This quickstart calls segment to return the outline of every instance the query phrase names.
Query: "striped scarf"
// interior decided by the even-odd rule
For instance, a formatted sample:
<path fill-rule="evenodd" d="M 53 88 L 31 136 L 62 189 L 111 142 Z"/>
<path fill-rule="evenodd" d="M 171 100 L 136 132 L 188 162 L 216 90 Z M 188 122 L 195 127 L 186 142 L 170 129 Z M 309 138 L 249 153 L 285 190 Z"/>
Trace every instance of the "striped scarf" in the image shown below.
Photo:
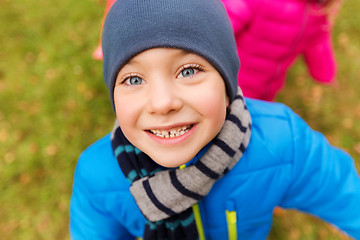
<path fill-rule="evenodd" d="M 246 106 L 240 88 L 237 95 L 229 107 L 227 115 L 223 127 L 217 136 L 213 139 L 212 144 L 203 156 L 194 164 L 186 168 L 169 169 L 162 167 L 157 164 L 148 156 L 132 145 L 123 134 L 118 124 L 116 123 L 112 132 L 112 146 L 116 157 L 122 171 L 131 184 L 130 191 L 142 213 L 146 218 L 146 222 L 144 236 L 144 240 L 153 239 L 167 239 L 171 240 L 186 239 L 198 239 L 198 234 L 193 212 L 191 207 L 208 194 L 214 183 L 230 170 L 238 161 L 243 154 L 249 142 L 251 133 L 251 118 Z"/>

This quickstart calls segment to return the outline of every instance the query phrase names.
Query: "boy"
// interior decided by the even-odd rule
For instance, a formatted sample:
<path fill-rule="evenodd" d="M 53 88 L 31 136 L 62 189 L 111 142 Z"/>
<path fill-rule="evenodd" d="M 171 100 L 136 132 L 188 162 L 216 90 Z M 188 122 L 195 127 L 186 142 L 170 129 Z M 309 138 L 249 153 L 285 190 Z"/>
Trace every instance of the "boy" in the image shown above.
<path fill-rule="evenodd" d="M 76 169 L 70 211 L 70 230 L 72 239 L 132 239 L 139 237 L 150 239 L 265 239 L 271 227 L 272 212 L 275 206 L 294 208 L 311 213 L 337 226 L 351 236 L 360 239 L 360 179 L 350 156 L 341 150 L 329 145 L 323 135 L 310 129 L 303 120 L 284 105 L 243 98 L 241 91 L 237 86 L 237 75 L 239 64 L 232 29 L 222 4 L 217 0 L 129 0 L 115 2 L 107 16 L 103 31 L 104 77 L 117 118 L 113 131 L 85 150 L 80 157 Z"/>

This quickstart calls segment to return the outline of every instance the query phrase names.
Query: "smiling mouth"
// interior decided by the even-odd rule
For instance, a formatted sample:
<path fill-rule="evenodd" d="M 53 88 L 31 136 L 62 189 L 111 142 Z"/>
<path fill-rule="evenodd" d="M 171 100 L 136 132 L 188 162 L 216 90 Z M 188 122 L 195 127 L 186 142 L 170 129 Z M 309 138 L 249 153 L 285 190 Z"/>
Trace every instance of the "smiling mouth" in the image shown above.
<path fill-rule="evenodd" d="M 149 130 L 149 132 L 150 132 L 156 136 L 163 138 L 173 138 L 181 136 L 188 132 L 193 126 L 192 124 L 190 125 L 188 125 L 180 127 L 167 130 Z"/>

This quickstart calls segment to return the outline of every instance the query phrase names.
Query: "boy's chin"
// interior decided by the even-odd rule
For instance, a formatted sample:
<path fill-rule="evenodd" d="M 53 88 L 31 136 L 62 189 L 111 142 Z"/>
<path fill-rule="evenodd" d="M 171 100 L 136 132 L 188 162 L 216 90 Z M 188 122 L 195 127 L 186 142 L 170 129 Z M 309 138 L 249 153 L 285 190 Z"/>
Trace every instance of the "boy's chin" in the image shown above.
<path fill-rule="evenodd" d="M 154 160 L 156 163 L 163 167 L 168 168 L 176 168 L 181 166 L 185 164 L 191 160 L 177 162 L 176 160 L 175 162 L 171 161 L 172 162 L 168 161 L 164 162 L 165 161 L 158 161 Z"/>
<path fill-rule="evenodd" d="M 144 147 L 143 149 L 139 148 L 141 150 L 151 158 L 157 164 L 166 168 L 176 168 L 188 163 L 192 161 L 194 158 L 201 150 L 204 146 L 200 143 L 195 146 L 190 143 L 186 145 L 181 144 L 178 146 L 163 147 L 149 146 Z"/>
<path fill-rule="evenodd" d="M 166 168 L 176 168 L 181 166 L 189 162 L 194 156 L 193 157 L 179 158 L 179 156 L 175 157 L 163 158 L 152 157 L 150 156 L 153 160 L 155 162 L 161 166 L 165 167 Z M 182 154 L 177 154 L 180 155 Z"/>

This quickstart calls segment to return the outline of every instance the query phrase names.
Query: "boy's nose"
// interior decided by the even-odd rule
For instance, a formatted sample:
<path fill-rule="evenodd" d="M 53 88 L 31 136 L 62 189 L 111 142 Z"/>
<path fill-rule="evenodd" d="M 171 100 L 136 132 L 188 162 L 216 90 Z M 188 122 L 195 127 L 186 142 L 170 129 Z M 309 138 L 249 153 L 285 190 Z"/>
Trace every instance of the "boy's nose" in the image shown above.
<path fill-rule="evenodd" d="M 148 109 L 149 113 L 154 114 L 166 115 L 167 114 L 174 111 L 178 111 L 182 106 L 183 104 L 180 98 L 179 97 L 179 93 L 174 85 L 176 84 L 167 83 L 161 82 L 163 83 L 154 85 L 149 88 Z"/>

